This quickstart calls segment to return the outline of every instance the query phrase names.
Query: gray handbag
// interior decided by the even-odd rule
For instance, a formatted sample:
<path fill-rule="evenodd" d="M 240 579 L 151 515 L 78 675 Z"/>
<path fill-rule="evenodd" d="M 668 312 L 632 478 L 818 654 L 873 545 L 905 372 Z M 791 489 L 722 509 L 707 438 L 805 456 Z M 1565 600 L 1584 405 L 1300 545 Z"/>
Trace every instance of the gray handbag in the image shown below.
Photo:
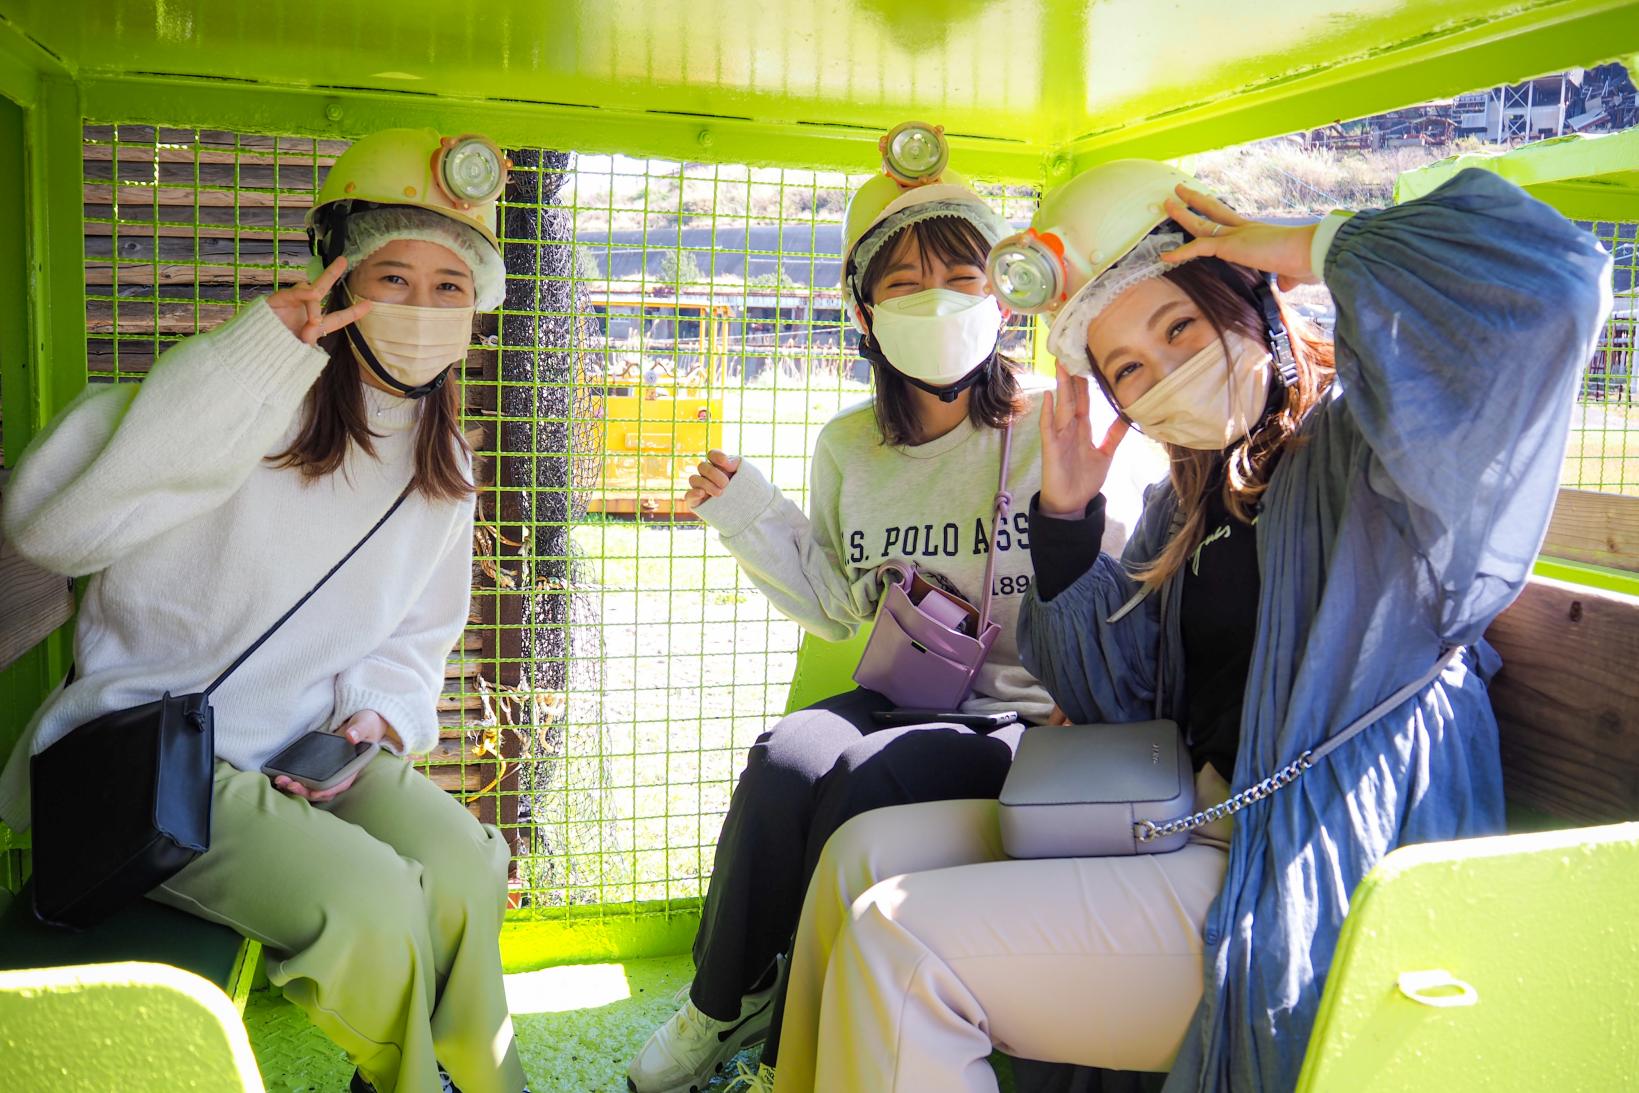
<path fill-rule="evenodd" d="M 1026 859 L 1118 856 L 1172 852 L 1187 844 L 1190 832 L 1240 811 L 1298 779 L 1310 767 L 1431 683 L 1462 651 L 1460 646 L 1446 648 L 1428 671 L 1271 776 L 1219 803 L 1195 812 L 1193 766 L 1184 739 L 1175 722 L 1164 720 L 1120 724 L 1034 727 L 1024 733 L 998 799 L 1002 848 L 1009 857 Z"/>
<path fill-rule="evenodd" d="M 1178 725 L 1168 719 L 1129 724 L 1033 727 L 1024 734 L 1000 796 L 1000 824 L 1003 849 L 1014 858 L 1045 858 L 1111 856 L 1167 852 L 1181 848 L 1188 841 L 1188 833 L 1178 833 L 1141 848 L 1135 831 L 1141 822 L 1167 823 L 1188 815 L 1195 805 L 1192 762 Z"/>

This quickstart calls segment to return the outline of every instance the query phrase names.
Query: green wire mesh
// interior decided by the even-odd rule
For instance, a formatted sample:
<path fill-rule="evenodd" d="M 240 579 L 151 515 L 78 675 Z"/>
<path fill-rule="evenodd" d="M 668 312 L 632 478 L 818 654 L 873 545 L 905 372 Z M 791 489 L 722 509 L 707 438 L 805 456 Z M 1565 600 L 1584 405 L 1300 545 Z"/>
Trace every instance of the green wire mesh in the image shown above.
<path fill-rule="evenodd" d="M 826 419 L 870 391 L 837 291 L 841 217 L 858 176 L 513 149 L 514 179 L 500 224 L 510 288 L 500 315 L 482 317 L 462 377 L 479 494 L 471 624 L 450 658 L 438 711 L 445 731 L 426 772 L 512 841 L 514 903 L 547 914 L 631 915 L 638 908 L 693 904 L 703 893 L 719 828 L 747 747 L 782 712 L 800 635 L 746 579 L 719 541 L 678 504 L 689 470 L 709 444 L 756 462 L 797 505 L 806 505 L 808 456 Z M 341 142 L 135 126 L 85 127 L 86 317 L 91 382 L 138 380 L 169 343 L 225 321 L 242 304 L 300 276 L 308 258 L 301 220 Z M 1593 226 L 1618 257 L 1618 307 L 1582 383 L 1565 484 L 1631 494 L 1639 492 L 1639 427 L 1634 423 L 1634 223 Z M 1008 220 L 1022 225 L 1036 200 L 1031 187 L 985 186 Z M 1018 323 L 1006 337 L 1015 357 L 1034 358 L 1031 328 Z"/>
<path fill-rule="evenodd" d="M 510 290 L 500 315 L 482 317 L 462 378 L 479 492 L 471 625 L 448 662 L 439 712 L 445 735 L 425 766 L 430 776 L 507 834 L 513 845 L 515 902 L 521 906 L 609 911 L 698 900 L 744 751 L 784 708 L 800 632 L 770 608 L 716 539 L 679 503 L 689 472 L 710 445 L 753 459 L 798 505 L 806 505 L 808 455 L 826 419 L 870 392 L 837 291 L 842 212 L 858 176 L 513 149 L 514 177 L 500 222 Z M 342 143 L 138 126 L 88 125 L 85 132 L 87 334 L 92 382 L 135 380 L 175 340 L 223 322 L 242 304 L 300 276 L 308 258 L 301 219 Z M 1005 214 L 1023 224 L 1036 201 L 1032 187 L 986 187 Z M 1032 329 L 1020 322 L 1007 335 L 1010 352 L 1030 360 Z"/>
<path fill-rule="evenodd" d="M 1639 222 L 1606 222 L 1589 225 L 1614 258 L 1614 308 L 1581 379 L 1567 454 L 1563 485 L 1639 497 L 1639 393 L 1635 389 L 1636 335 L 1639 331 Z"/>

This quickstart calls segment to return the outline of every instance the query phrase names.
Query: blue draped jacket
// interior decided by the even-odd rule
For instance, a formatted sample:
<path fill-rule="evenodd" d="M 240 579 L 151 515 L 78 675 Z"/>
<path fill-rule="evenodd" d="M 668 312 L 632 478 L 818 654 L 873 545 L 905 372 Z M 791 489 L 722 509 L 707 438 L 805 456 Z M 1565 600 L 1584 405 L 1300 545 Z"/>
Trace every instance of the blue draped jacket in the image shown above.
<path fill-rule="evenodd" d="M 1501 663 L 1482 633 L 1524 586 L 1553 508 L 1580 370 L 1592 355 L 1609 303 L 1610 260 L 1592 235 L 1498 176 L 1471 168 L 1422 199 L 1347 219 L 1329 247 L 1323 276 L 1336 301 L 1337 382 L 1308 418 L 1272 477 L 1255 531 L 1262 583 L 1232 788 L 1242 789 L 1282 767 L 1430 668 L 1446 643 L 1468 647 L 1443 675 L 1276 795 L 1237 814 L 1224 885 L 1204 924 L 1205 991 L 1166 1086 L 1166 1091 L 1289 1090 L 1295 1085 L 1350 894 L 1376 862 L 1397 845 L 1496 833 L 1504 820 L 1497 729 L 1486 685 Z M 1029 593 L 1018 624 L 1023 661 L 1077 723 L 1140 720 L 1182 711 L 1183 655 L 1177 604 L 1183 571 L 1116 622 L 1109 619 L 1140 589 L 1128 570 L 1155 557 L 1165 543 L 1176 502 L 1169 483 L 1150 488 L 1142 518 L 1120 561 L 1103 554 L 1078 582 L 1046 603 Z"/>

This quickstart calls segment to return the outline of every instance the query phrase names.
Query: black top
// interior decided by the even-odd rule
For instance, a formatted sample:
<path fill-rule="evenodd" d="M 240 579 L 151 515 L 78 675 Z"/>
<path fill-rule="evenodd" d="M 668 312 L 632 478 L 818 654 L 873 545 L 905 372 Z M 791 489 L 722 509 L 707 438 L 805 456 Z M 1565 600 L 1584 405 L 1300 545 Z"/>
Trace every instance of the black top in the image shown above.
<path fill-rule="evenodd" d="M 1260 580 L 1254 526 L 1231 517 L 1224 503 L 1220 478 L 1209 494 L 1202 542 L 1185 562 L 1180 622 L 1184 654 L 1185 708 L 1178 719 L 1187 736 L 1196 770 L 1210 762 L 1226 780 L 1231 780 L 1240 737 L 1240 715 L 1255 637 Z M 1031 501 L 1031 551 L 1039 598 L 1048 602 L 1084 575 L 1098 555 L 1105 524 L 1105 502 L 1101 494 L 1093 499 L 1080 520 L 1043 518 L 1037 494 Z"/>
<path fill-rule="evenodd" d="M 1180 607 L 1180 622 L 1185 664 L 1184 681 L 1186 711 L 1182 720 L 1196 770 L 1210 762 L 1227 781 L 1232 778 L 1241 731 L 1241 711 L 1255 638 L 1261 577 L 1256 551 L 1255 525 L 1234 518 L 1225 506 L 1220 475 L 1207 495 L 1202 541 L 1185 562 Z"/>

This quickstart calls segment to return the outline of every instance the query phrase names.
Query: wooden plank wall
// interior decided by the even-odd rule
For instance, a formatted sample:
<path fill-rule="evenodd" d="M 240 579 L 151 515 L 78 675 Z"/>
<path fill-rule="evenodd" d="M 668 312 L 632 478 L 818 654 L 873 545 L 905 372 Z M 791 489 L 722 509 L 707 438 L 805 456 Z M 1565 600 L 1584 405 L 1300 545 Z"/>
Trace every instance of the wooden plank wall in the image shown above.
<path fill-rule="evenodd" d="M 139 379 L 169 343 L 229 319 L 240 304 L 299 278 L 309 258 L 303 220 L 328 167 L 346 143 L 242 134 L 121 126 L 117 146 L 112 126 L 87 126 L 84 148 L 88 365 L 93 378 Z M 515 822 L 518 802 L 477 792 L 496 783 L 502 770 L 496 757 L 475 755 L 475 745 L 497 731 L 507 712 L 493 700 L 503 601 L 492 571 L 475 565 L 471 624 L 446 664 L 444 692 L 437 703 L 442 736 L 430 759 L 429 776 L 440 786 L 465 798 L 471 812 L 488 822 Z M 464 372 L 470 441 L 477 452 L 495 451 L 497 354 L 493 348 L 473 349 Z M 480 487 L 480 521 L 491 518 L 494 460 L 480 455 L 475 467 Z M 478 338 L 493 343 L 494 317 L 481 317 Z"/>
<path fill-rule="evenodd" d="M 1576 823 L 1600 823 L 1639 818 L 1639 597 L 1534 577 L 1516 602 L 1494 622 L 1487 636 L 1504 658 L 1504 667 L 1492 684 L 1491 693 L 1500 728 L 1505 785 L 1510 800 Z M 1542 553 L 1639 573 L 1639 499 L 1562 489 Z"/>

